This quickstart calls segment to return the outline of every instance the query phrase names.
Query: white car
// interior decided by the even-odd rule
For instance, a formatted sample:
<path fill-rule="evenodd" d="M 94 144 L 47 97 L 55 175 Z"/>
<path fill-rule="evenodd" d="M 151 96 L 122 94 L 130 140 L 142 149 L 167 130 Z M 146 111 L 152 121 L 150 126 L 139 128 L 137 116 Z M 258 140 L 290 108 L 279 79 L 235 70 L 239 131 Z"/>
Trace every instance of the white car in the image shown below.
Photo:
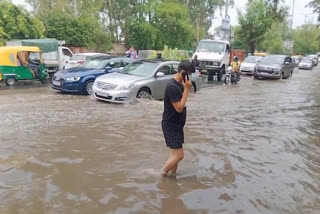
<path fill-rule="evenodd" d="M 259 56 L 249 56 L 244 59 L 245 60 L 241 63 L 240 72 L 243 74 L 248 74 L 253 75 L 254 71 L 254 69 L 257 63 L 260 62 L 263 57 Z"/>
<path fill-rule="evenodd" d="M 100 57 L 98 56 L 105 57 L 109 57 L 111 56 L 107 54 L 97 53 L 76 53 L 78 54 L 74 54 L 68 62 L 66 63 L 65 68 L 66 69 L 79 66 L 80 65 L 94 57 Z"/>
<path fill-rule="evenodd" d="M 103 75 L 97 78 L 96 79 L 92 88 L 94 97 L 97 99 L 109 102 L 118 103 L 123 103 L 134 98 L 146 98 L 163 99 L 165 90 L 167 84 L 177 72 L 179 62 L 175 61 L 144 60 L 140 60 L 132 63 L 127 66 L 120 72 Z M 201 82 L 200 73 L 197 71 L 191 74 L 191 79 L 193 91 L 199 91 L 201 87 Z"/>
<path fill-rule="evenodd" d="M 313 62 L 310 58 L 306 57 L 303 57 L 305 58 L 302 58 L 298 65 L 298 66 L 299 69 L 303 69 L 312 70 L 313 66 Z"/>

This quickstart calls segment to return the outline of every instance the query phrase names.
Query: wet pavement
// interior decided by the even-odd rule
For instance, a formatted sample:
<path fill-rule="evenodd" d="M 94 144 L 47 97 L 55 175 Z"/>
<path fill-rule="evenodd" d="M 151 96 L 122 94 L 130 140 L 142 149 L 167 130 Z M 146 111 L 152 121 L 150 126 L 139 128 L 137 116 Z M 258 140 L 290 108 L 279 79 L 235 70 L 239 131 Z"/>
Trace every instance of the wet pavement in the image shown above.
<path fill-rule="evenodd" d="M 162 101 L 139 101 L 131 104 L 115 105 L 96 101 L 89 97 L 77 95 L 63 95 L 52 90 L 49 85 L 29 84 L 11 89 L 0 87 L 0 213 L 69 213 L 97 214 L 104 213 L 122 214 L 127 213 L 166 213 L 171 214 L 204 213 L 268 213 L 320 214 L 320 69 L 311 71 L 296 71 L 291 79 L 276 81 L 264 81 L 243 77 L 239 85 L 215 85 L 204 89 L 197 94 L 192 94 L 188 101 L 188 116 L 185 131 L 185 156 L 176 178 L 163 178 L 156 174 L 166 159 L 168 151 L 165 146 L 160 124 L 163 108 Z"/>

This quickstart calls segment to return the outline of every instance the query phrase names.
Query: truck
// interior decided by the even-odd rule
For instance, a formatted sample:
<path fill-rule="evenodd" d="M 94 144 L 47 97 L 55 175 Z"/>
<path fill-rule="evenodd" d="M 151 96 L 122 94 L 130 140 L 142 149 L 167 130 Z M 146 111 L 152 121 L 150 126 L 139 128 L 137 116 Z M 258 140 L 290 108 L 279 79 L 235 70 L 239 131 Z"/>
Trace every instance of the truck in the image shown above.
<path fill-rule="evenodd" d="M 216 40 L 206 39 L 200 41 L 197 46 L 195 53 L 193 55 L 193 60 L 196 55 L 200 64 L 201 70 L 208 74 L 208 81 L 212 81 L 216 74 L 218 82 L 222 80 L 223 75 L 230 64 L 233 56 L 238 56 L 240 61 L 244 60 L 245 54 L 244 50 L 231 50 L 230 44 L 228 41 L 220 40 Z"/>
<path fill-rule="evenodd" d="M 47 73 L 51 76 L 56 72 L 65 68 L 66 65 L 72 56 L 73 54 L 71 50 L 67 47 L 63 46 L 65 45 L 65 41 L 59 41 L 55 39 L 27 39 L 25 40 L 15 40 L 7 41 L 6 44 L 8 46 L 35 46 L 40 48 L 41 52 L 41 59 L 42 59 L 46 69 Z"/>

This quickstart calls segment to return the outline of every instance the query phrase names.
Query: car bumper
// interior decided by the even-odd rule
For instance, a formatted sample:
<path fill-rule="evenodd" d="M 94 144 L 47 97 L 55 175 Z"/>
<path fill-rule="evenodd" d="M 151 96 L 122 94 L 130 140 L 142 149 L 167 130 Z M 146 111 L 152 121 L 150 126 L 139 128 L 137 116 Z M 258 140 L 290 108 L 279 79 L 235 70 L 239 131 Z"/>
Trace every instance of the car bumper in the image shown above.
<path fill-rule="evenodd" d="M 298 66 L 298 69 L 312 69 L 312 66 L 307 67 L 305 66 Z"/>
<path fill-rule="evenodd" d="M 80 83 L 81 82 L 65 82 L 61 81 L 58 85 L 57 82 L 53 82 L 52 87 L 53 89 L 58 90 L 63 92 L 72 93 L 81 93 L 82 91 L 82 87 Z"/>
<path fill-rule="evenodd" d="M 269 74 L 271 73 L 257 72 L 255 72 L 253 73 L 254 77 L 259 78 L 263 78 L 276 79 L 280 79 L 281 77 L 281 73 L 277 74 L 273 73 Z"/>
<path fill-rule="evenodd" d="M 242 69 L 239 71 L 243 74 L 251 75 L 255 72 L 253 70 L 247 69 Z"/>
<path fill-rule="evenodd" d="M 130 99 L 135 97 L 133 91 L 107 91 L 99 88 L 94 85 L 93 88 L 93 95 L 96 99 L 108 102 L 117 103 L 124 103 L 128 101 Z"/>

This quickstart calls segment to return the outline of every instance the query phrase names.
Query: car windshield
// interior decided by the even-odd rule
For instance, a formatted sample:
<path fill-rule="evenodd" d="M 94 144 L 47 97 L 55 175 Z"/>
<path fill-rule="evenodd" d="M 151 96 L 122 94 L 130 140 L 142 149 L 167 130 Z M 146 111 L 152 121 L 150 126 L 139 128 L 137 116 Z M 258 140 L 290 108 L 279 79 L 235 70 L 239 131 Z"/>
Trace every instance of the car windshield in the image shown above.
<path fill-rule="evenodd" d="M 73 55 L 71 58 L 72 61 L 76 61 L 85 60 L 85 56 L 83 55 Z"/>
<path fill-rule="evenodd" d="M 262 64 L 266 64 L 270 65 L 275 64 L 283 64 L 284 62 L 285 56 L 271 55 L 264 57 L 261 61 Z"/>
<path fill-rule="evenodd" d="M 301 59 L 301 62 L 304 62 L 311 63 L 311 60 L 309 58 L 305 57 Z"/>
<path fill-rule="evenodd" d="M 209 41 L 202 41 L 198 44 L 197 51 L 204 52 L 211 52 L 224 53 L 225 49 L 225 43 Z"/>
<path fill-rule="evenodd" d="M 125 67 L 121 72 L 121 73 L 138 76 L 145 77 L 152 75 L 156 68 L 157 68 L 157 64 L 156 63 L 139 61 L 138 62 L 134 62 Z"/>
<path fill-rule="evenodd" d="M 94 59 L 87 61 L 83 64 L 80 66 L 85 68 L 100 69 L 100 70 L 104 69 L 109 61 L 109 60 Z"/>
<path fill-rule="evenodd" d="M 245 58 L 244 62 L 252 63 L 256 63 L 258 61 L 256 60 L 261 60 L 262 58 L 263 57 L 251 56 L 247 56 L 249 57 Z"/>

